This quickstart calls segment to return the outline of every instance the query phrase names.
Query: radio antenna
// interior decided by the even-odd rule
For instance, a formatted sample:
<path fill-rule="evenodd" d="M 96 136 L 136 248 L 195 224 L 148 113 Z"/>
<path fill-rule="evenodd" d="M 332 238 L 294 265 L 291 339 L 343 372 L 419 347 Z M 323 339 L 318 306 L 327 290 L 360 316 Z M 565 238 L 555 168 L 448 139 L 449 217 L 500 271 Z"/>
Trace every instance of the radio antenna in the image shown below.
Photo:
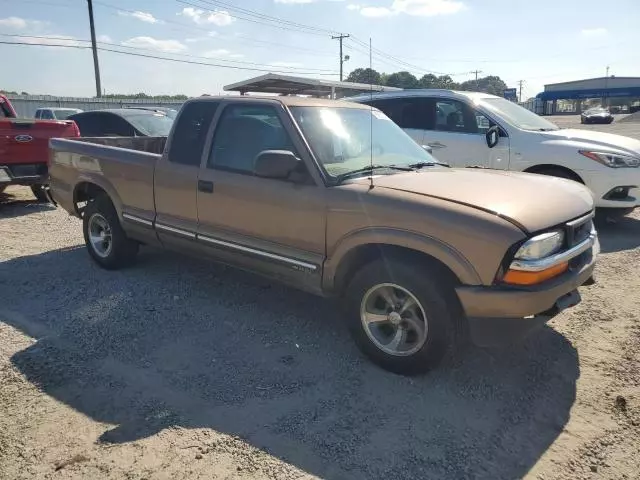
<path fill-rule="evenodd" d="M 373 80 L 372 57 L 372 41 L 370 36 L 369 43 L 369 73 L 370 95 L 370 170 L 369 175 L 370 183 L 369 190 L 374 189 L 373 178 L 373 107 L 372 103 L 373 97 Z"/>

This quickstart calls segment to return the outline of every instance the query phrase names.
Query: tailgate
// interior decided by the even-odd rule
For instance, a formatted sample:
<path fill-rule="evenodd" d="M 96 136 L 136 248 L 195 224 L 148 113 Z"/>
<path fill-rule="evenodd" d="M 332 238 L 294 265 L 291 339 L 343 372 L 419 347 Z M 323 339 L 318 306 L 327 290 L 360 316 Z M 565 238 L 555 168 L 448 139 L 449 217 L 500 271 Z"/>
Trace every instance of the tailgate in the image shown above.
<path fill-rule="evenodd" d="M 76 124 L 71 121 L 52 121 L 8 118 L 0 119 L 0 165 L 46 163 L 48 162 L 48 144 L 50 138 L 59 137 L 78 137 L 79 133 Z"/>

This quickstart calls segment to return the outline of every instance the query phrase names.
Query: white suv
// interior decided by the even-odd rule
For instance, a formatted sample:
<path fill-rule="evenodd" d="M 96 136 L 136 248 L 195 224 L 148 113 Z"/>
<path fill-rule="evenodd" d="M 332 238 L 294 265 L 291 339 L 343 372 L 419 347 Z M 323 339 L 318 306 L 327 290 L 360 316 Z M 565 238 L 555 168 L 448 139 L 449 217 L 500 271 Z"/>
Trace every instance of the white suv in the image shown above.
<path fill-rule="evenodd" d="M 479 167 L 536 173 L 580 181 L 592 190 L 597 207 L 611 209 L 609 213 L 626 214 L 640 204 L 640 141 L 622 136 L 593 131 L 560 128 L 547 120 L 503 98 L 483 93 L 442 90 L 407 90 L 407 91 L 360 95 L 347 100 L 372 105 L 383 112 L 406 131 L 419 144 L 431 147 L 434 156 L 454 167 Z"/>

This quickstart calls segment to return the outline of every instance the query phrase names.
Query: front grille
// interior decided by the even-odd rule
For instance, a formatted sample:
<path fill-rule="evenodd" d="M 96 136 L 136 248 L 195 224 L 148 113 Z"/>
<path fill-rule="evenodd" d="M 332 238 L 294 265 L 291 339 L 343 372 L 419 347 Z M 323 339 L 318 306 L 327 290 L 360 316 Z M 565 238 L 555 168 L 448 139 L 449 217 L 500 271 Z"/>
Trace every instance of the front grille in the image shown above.
<path fill-rule="evenodd" d="M 593 218 L 592 213 L 576 220 L 566 223 L 566 236 L 568 249 L 582 242 L 588 238 L 593 228 Z"/>

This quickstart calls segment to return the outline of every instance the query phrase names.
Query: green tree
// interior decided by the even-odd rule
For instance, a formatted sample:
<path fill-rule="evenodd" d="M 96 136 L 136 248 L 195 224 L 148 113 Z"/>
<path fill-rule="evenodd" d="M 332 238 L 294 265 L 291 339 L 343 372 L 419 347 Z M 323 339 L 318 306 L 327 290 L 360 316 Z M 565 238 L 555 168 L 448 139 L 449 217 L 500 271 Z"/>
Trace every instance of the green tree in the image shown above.
<path fill-rule="evenodd" d="M 437 76 L 433 74 L 426 74 L 421 78 L 419 82 L 421 88 L 427 88 L 450 89 L 456 89 L 460 86 L 448 75 Z"/>
<path fill-rule="evenodd" d="M 357 68 L 349 74 L 349 75 L 346 79 L 347 82 L 351 82 L 358 83 L 380 85 L 381 83 L 381 74 L 375 70 L 368 68 Z"/>
<path fill-rule="evenodd" d="M 504 89 L 508 88 L 507 84 L 498 76 L 488 76 L 475 80 L 469 80 L 460 84 L 460 89 L 468 91 L 477 91 L 491 94 L 499 96 L 503 96 Z"/>
<path fill-rule="evenodd" d="M 401 71 L 389 75 L 386 80 L 385 85 L 395 87 L 407 89 L 413 89 L 421 87 L 418 80 L 414 75 L 407 71 Z"/>

